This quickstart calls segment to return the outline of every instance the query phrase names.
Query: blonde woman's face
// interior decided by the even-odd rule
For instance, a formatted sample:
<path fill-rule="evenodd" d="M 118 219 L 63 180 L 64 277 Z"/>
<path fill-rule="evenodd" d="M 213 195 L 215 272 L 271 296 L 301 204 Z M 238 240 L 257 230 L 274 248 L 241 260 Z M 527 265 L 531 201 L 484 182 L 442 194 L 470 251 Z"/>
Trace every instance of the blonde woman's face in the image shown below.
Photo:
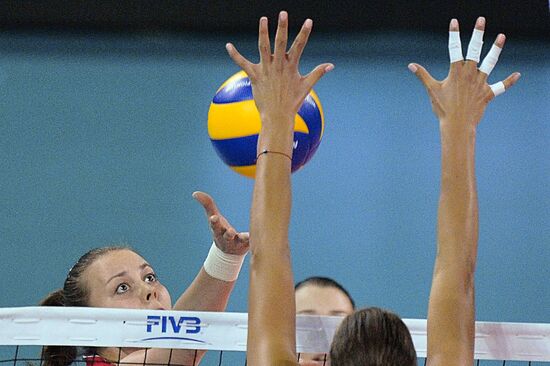
<path fill-rule="evenodd" d="M 142 257 L 130 250 L 124 249 L 108 252 L 97 259 L 83 272 L 82 278 L 89 295 L 89 306 L 94 307 L 122 308 L 166 310 L 171 309 L 171 300 L 168 291 L 159 281 L 153 269 Z"/>

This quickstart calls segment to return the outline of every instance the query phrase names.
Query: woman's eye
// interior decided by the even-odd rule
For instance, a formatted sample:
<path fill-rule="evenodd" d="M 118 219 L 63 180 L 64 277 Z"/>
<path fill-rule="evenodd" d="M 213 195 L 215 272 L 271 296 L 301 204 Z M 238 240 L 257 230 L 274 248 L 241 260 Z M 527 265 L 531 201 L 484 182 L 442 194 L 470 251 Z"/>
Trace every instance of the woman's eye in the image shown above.
<path fill-rule="evenodd" d="M 157 280 L 157 276 L 154 274 L 152 273 L 145 276 L 145 281 L 148 282 L 156 282 Z"/>
<path fill-rule="evenodd" d="M 116 293 L 118 294 L 122 294 L 128 291 L 129 289 L 129 285 L 125 283 L 123 283 L 119 285 L 118 286 L 116 289 Z"/>

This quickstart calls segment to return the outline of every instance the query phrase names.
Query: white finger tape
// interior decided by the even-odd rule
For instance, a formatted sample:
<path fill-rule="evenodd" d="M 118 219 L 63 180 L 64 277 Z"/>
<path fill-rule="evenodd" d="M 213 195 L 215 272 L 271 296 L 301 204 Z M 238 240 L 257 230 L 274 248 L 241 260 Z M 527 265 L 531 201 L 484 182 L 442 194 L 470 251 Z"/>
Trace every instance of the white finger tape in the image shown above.
<path fill-rule="evenodd" d="M 502 50 L 502 48 L 501 48 L 496 45 L 494 43 L 489 52 L 484 59 L 479 69 L 482 73 L 483 72 L 488 75 L 491 73 L 497 62 L 499 57 Z"/>
<path fill-rule="evenodd" d="M 452 63 L 463 60 L 462 48 L 461 44 L 460 35 L 458 31 L 450 31 L 449 34 L 449 40 L 448 44 L 450 60 L 450 63 Z"/>
<path fill-rule="evenodd" d="M 474 61 L 479 63 L 481 51 L 483 43 L 483 37 L 484 31 L 482 30 L 474 29 L 468 48 L 466 59 Z"/>
<path fill-rule="evenodd" d="M 490 85 L 490 87 L 495 96 L 495 97 L 505 92 L 505 87 L 503 82 L 501 81 L 494 84 Z"/>

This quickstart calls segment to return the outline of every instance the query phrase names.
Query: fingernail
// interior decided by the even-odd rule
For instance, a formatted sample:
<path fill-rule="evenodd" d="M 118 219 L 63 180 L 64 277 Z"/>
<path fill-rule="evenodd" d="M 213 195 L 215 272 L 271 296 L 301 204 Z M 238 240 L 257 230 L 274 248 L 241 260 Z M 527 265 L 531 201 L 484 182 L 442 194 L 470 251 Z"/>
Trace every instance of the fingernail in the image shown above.
<path fill-rule="evenodd" d="M 310 19 L 306 19 L 306 20 L 304 24 L 305 26 L 309 28 L 313 26 L 312 25 L 313 21 Z"/>
<path fill-rule="evenodd" d="M 330 64 L 325 67 L 325 72 L 329 72 L 333 70 L 334 69 L 334 65 L 332 64 Z"/>
<path fill-rule="evenodd" d="M 457 19 L 453 18 L 450 23 L 450 26 L 454 28 L 457 28 L 458 27 L 458 23 Z"/>
<path fill-rule="evenodd" d="M 227 51 L 229 51 L 231 47 L 231 43 L 226 43 L 225 47 Z"/>
<path fill-rule="evenodd" d="M 418 68 L 415 64 L 411 63 L 408 65 L 408 69 L 413 73 L 417 73 L 415 72 L 419 69 Z"/>
<path fill-rule="evenodd" d="M 287 16 L 287 12 L 285 11 L 281 11 L 279 16 L 279 20 L 282 20 L 280 21 L 286 20 Z"/>
<path fill-rule="evenodd" d="M 480 26 L 484 26 L 486 22 L 485 18 L 483 17 L 479 17 L 477 20 L 477 24 Z"/>

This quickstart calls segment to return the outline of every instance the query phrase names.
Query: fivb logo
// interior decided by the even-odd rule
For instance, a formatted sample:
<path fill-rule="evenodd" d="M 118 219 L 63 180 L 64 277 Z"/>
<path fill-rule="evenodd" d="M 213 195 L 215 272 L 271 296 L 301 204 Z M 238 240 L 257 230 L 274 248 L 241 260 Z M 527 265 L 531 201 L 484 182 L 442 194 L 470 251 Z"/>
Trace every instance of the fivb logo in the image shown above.
<path fill-rule="evenodd" d="M 182 316 L 178 317 L 170 316 L 147 316 L 147 332 L 149 333 L 153 332 L 153 327 L 161 326 L 161 333 L 169 333 L 180 334 L 184 329 L 186 334 L 195 334 L 200 332 L 201 328 L 201 322 L 199 318 L 195 317 L 186 317 Z"/>
<path fill-rule="evenodd" d="M 176 339 L 181 340 L 185 340 L 203 343 L 203 341 L 196 339 L 181 336 L 185 334 L 198 334 L 201 330 L 201 320 L 197 317 L 154 315 L 149 315 L 147 318 L 147 322 L 146 329 L 147 333 L 154 333 L 158 334 L 160 330 L 162 336 L 142 339 L 145 340 Z"/>

